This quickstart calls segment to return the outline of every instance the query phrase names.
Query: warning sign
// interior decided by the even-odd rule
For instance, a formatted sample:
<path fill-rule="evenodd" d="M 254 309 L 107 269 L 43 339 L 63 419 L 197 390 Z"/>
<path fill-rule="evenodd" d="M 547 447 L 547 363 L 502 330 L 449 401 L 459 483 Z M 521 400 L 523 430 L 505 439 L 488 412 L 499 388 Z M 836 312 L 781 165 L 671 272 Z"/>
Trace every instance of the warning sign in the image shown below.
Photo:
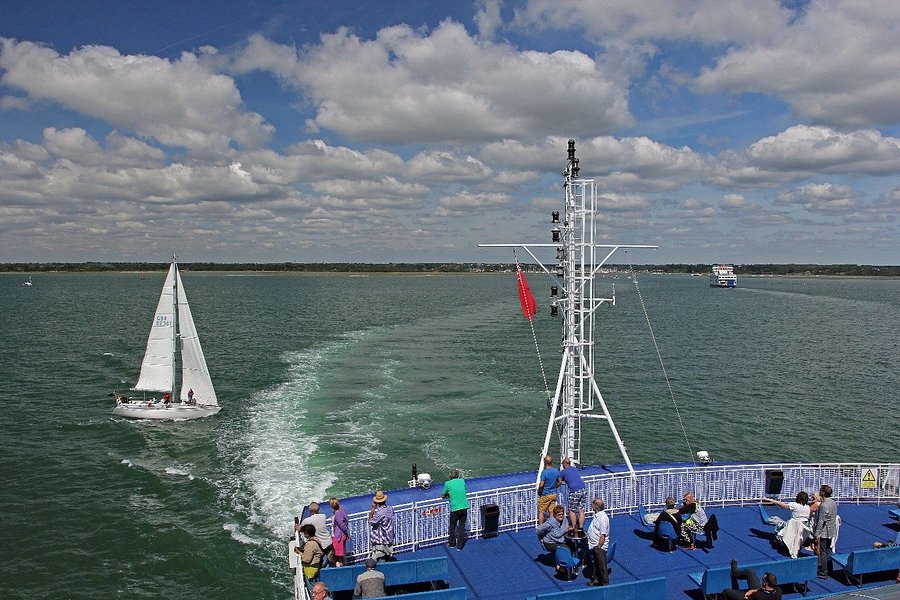
<path fill-rule="evenodd" d="M 865 490 L 874 489 L 878 488 L 877 472 L 878 474 L 877 468 L 873 467 L 862 467 L 861 489 Z"/>

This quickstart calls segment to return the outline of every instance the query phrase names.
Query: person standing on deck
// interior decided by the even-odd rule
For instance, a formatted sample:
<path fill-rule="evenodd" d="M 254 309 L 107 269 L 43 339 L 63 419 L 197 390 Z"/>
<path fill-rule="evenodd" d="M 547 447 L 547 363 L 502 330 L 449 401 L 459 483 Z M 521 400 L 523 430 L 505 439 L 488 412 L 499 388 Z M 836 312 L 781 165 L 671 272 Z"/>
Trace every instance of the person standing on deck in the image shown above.
<path fill-rule="evenodd" d="M 450 478 L 445 484 L 442 491 L 442 498 L 449 498 L 450 512 L 448 539 L 448 546 L 456 547 L 458 551 L 462 551 L 465 541 L 465 527 L 469 508 L 465 481 L 461 476 L 458 470 L 454 469 L 450 473 Z"/>
<path fill-rule="evenodd" d="M 593 586 L 604 586 L 609 584 L 609 572 L 607 562 L 607 553 L 609 545 L 610 519 L 605 512 L 605 505 L 603 499 L 595 498 L 592 503 L 592 508 L 594 512 L 594 516 L 587 533 L 587 546 L 593 553 L 595 560 L 593 579 L 587 584 Z"/>
<path fill-rule="evenodd" d="M 395 541 L 393 509 L 387 505 L 387 496 L 382 490 L 378 490 L 374 496 L 372 506 L 369 511 L 368 522 L 370 526 L 370 558 L 377 560 L 393 557 L 393 548 Z"/>
<path fill-rule="evenodd" d="M 556 505 L 557 493 L 560 471 L 553 467 L 553 459 L 551 455 L 544 456 L 544 464 L 537 490 L 539 495 L 538 504 L 538 525 L 543 524 L 545 520 L 545 513 L 548 511 L 553 511 Z"/>
<path fill-rule="evenodd" d="M 346 510 L 340 506 L 339 501 L 336 497 L 329 498 L 329 504 L 334 511 L 332 521 L 333 529 L 332 542 L 333 540 L 334 560 L 335 566 L 340 567 L 344 565 L 346 560 L 347 548 L 350 538 L 350 533 L 348 517 Z"/>
<path fill-rule="evenodd" d="M 568 504 L 570 524 L 579 530 L 583 530 L 585 519 L 585 502 L 587 498 L 587 489 L 578 471 L 577 467 L 573 466 L 569 457 L 565 457 L 562 462 L 563 469 L 560 472 L 560 481 L 565 483 L 568 488 Z"/>
<path fill-rule="evenodd" d="M 325 515 L 319 512 L 319 504 L 316 502 L 311 502 L 308 507 L 309 511 L 309 516 L 303 519 L 300 524 L 301 526 L 307 524 L 312 525 L 316 532 L 315 536 L 329 562 L 333 559 L 334 553 L 332 541 L 332 537 L 327 527 L 327 520 Z"/>
<path fill-rule="evenodd" d="M 819 557 L 819 563 L 817 577 L 821 579 L 828 579 L 831 564 L 832 548 L 832 540 L 837 536 L 837 507 L 835 501 L 831 498 L 833 491 L 829 484 L 821 485 L 820 492 L 822 500 L 816 512 L 815 523 L 813 535 L 816 541 L 817 553 Z"/>

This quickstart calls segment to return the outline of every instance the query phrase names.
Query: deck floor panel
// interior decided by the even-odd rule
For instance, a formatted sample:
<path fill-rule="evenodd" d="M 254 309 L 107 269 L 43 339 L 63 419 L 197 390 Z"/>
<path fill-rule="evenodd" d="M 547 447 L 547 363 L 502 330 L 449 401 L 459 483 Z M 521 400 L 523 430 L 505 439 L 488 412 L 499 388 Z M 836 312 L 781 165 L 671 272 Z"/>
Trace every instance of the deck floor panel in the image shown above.
<path fill-rule="evenodd" d="M 757 507 L 751 504 L 743 507 L 707 508 L 708 512 L 716 514 L 720 525 L 719 537 L 712 549 L 700 548 L 690 551 L 679 548 L 669 554 L 651 546 L 652 534 L 635 515 L 617 514 L 611 518 L 611 539 L 617 542 L 616 554 L 611 565 L 610 582 L 617 583 L 663 576 L 667 579 L 667 600 L 700 600 L 703 596 L 688 576 L 709 567 L 727 566 L 732 558 L 744 564 L 789 558 L 785 549 L 774 545 L 774 528 L 762 525 Z M 450 587 L 466 586 L 470 600 L 520 600 L 537 594 L 584 588 L 588 580 L 583 570 L 574 581 L 566 581 L 555 575 L 552 555 L 542 548 L 532 529 L 503 534 L 492 539 L 469 539 L 462 552 L 444 545 L 398 555 L 399 559 L 447 556 L 450 563 Z M 893 505 L 839 504 L 839 513 L 843 521 L 838 543 L 838 552 L 869 548 L 874 541 L 893 539 L 900 524 L 889 519 L 888 511 Z M 840 592 L 855 593 L 856 587 L 846 585 L 842 572 L 838 571 L 828 580 L 814 579 L 808 582 L 812 596 Z M 892 585 L 893 577 L 867 582 L 863 589 L 872 589 Z M 799 590 L 793 589 L 784 598 L 802 598 Z"/>

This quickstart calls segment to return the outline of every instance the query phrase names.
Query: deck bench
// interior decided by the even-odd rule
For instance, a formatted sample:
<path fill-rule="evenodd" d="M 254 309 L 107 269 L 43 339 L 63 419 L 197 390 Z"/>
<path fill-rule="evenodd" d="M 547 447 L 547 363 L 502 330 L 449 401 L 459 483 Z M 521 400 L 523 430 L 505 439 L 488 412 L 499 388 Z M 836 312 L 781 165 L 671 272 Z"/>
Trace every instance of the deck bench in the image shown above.
<path fill-rule="evenodd" d="M 853 551 L 849 553 L 832 555 L 832 562 L 842 568 L 849 583 L 853 583 L 859 588 L 862 584 L 863 575 L 880 572 L 897 570 L 900 566 L 900 546 L 879 547 Z"/>
<path fill-rule="evenodd" d="M 802 595 L 806 595 L 808 588 L 807 581 L 816 577 L 817 569 L 817 557 L 811 556 L 794 559 L 788 559 L 746 564 L 740 564 L 741 568 L 752 568 L 761 579 L 765 572 L 769 572 L 776 576 L 779 586 L 790 583 L 803 585 Z M 730 566 L 709 568 L 702 572 L 689 574 L 689 578 L 697 584 L 706 598 L 718 595 L 725 589 L 731 588 L 731 571 Z"/>
<path fill-rule="evenodd" d="M 664 600 L 666 593 L 666 578 L 654 578 L 652 579 L 640 580 L 603 586 L 597 586 L 565 591 L 546 593 L 528 598 L 528 600 Z"/>
<path fill-rule="evenodd" d="M 404 600 L 466 600 L 469 590 L 465 587 L 457 587 L 451 588 L 403 594 L 400 597 Z"/>
<path fill-rule="evenodd" d="M 438 557 L 425 559 L 379 562 L 375 569 L 385 574 L 385 587 L 424 583 L 449 582 L 449 565 L 447 557 Z M 350 591 L 354 589 L 357 577 L 366 570 L 364 564 L 358 564 L 341 567 L 325 568 L 320 570 L 318 579 L 326 584 L 332 592 Z"/>

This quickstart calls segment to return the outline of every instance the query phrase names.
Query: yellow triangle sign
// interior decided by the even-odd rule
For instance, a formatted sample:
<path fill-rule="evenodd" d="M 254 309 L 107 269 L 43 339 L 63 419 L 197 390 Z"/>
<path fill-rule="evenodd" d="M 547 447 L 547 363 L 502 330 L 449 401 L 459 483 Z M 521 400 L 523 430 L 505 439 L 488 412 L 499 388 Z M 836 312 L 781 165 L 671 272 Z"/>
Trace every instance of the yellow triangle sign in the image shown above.
<path fill-rule="evenodd" d="M 875 489 L 877 486 L 877 479 L 875 475 L 871 469 L 867 469 L 864 474 L 862 478 L 861 487 L 863 489 Z"/>

